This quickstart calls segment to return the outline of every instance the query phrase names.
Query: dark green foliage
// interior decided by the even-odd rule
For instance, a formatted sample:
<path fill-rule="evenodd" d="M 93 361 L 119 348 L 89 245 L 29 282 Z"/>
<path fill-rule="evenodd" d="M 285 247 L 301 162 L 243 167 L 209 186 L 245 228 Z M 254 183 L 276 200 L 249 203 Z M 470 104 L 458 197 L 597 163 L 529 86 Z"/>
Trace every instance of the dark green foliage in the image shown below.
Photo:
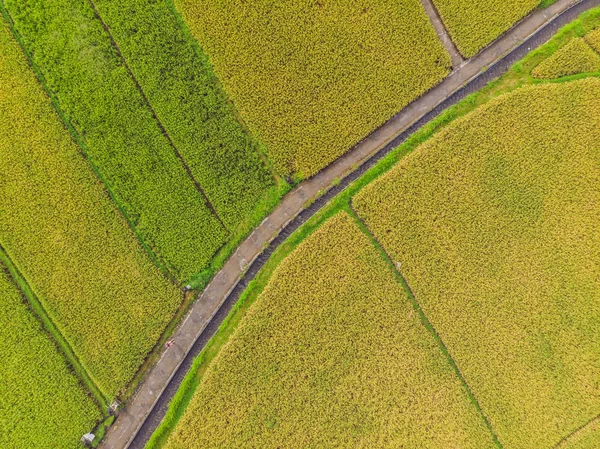
<path fill-rule="evenodd" d="M 41 0 L 35 1 L 7 0 L 4 4 L 13 20 L 16 31 L 21 35 L 27 51 L 44 78 L 46 85 L 54 94 L 62 111 L 79 135 L 89 158 L 119 202 L 125 213 L 147 243 L 171 271 L 180 279 L 188 278 L 205 267 L 219 247 L 224 243 L 227 233 L 216 217 L 210 210 L 161 130 L 119 55 L 87 0 Z"/>
<path fill-rule="evenodd" d="M 167 0 L 150 2 L 146 0 L 94 0 L 101 17 L 110 29 L 111 33 L 162 123 L 188 164 L 195 178 L 202 186 L 216 210 L 228 227 L 234 228 L 247 217 L 274 182 L 258 153 L 256 144 L 245 132 L 237 120 L 204 55 L 182 26 Z"/>

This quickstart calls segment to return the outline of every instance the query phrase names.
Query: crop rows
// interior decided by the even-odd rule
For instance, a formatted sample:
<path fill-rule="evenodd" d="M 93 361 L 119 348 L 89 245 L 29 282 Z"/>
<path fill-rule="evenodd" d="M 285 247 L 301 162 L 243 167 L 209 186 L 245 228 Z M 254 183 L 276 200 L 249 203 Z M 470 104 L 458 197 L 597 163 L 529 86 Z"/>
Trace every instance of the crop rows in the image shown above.
<path fill-rule="evenodd" d="M 145 0 L 95 0 L 94 3 L 162 123 L 221 218 L 230 229 L 237 227 L 252 211 L 274 182 L 267 169 L 259 157 L 257 145 L 242 129 L 219 86 L 206 57 L 179 23 L 167 0 L 152 2 Z"/>
<path fill-rule="evenodd" d="M 461 53 L 467 58 L 475 55 L 483 48 L 492 42 L 535 8 L 541 0 L 432 0 L 438 11 L 453 41 Z"/>
<path fill-rule="evenodd" d="M 504 447 L 518 449 L 550 447 L 597 415 L 600 393 L 597 384 L 600 367 L 600 227 L 600 191 L 597 186 L 600 175 L 600 79 L 593 78 L 565 83 L 529 86 L 500 97 L 449 125 L 353 198 L 354 207 L 401 270 L 427 316 L 447 346 Z"/>
<path fill-rule="evenodd" d="M 600 28 L 598 28 L 593 30 L 586 34 L 584 38 L 588 44 L 598 52 L 600 53 Z"/>
<path fill-rule="evenodd" d="M 81 386 L 50 339 L 27 307 L 20 293 L 6 272 L 6 268 L 0 264 L 0 371 L 0 447 L 5 449 L 58 448 L 64 449 L 80 447 L 78 441 L 82 434 L 91 430 L 101 413 L 97 406 Z"/>
<path fill-rule="evenodd" d="M 62 111 L 79 136 L 89 158 L 119 202 L 128 217 L 145 241 L 178 279 L 186 279 L 203 269 L 225 241 L 227 232 L 205 202 L 203 194 L 197 189 L 163 133 L 110 39 L 87 0 L 43 0 L 32 2 L 5 0 L 4 4 L 9 13 L 31 59 L 41 73 L 48 88 L 53 92 Z"/>
<path fill-rule="evenodd" d="M 245 1 L 241 0 L 174 0 L 190 30 L 209 57 L 216 73 L 233 102 L 250 129 L 266 146 L 268 154 L 277 171 L 284 174 L 311 176 L 340 156 L 381 124 L 443 79 L 450 71 L 451 62 L 425 12 L 419 0 L 394 0 L 337 2 L 305 0 L 286 0 L 274 3 L 270 0 Z"/>
<path fill-rule="evenodd" d="M 167 444 L 167 448 L 257 447 L 266 448 L 289 447 L 455 447 L 479 449 L 494 447 L 488 430 L 451 366 L 432 335 L 423 325 L 394 271 L 350 216 L 343 211 L 326 222 L 295 249 L 279 266 L 234 333 L 209 367 L 178 427 Z"/>
<path fill-rule="evenodd" d="M 51 318 L 68 341 L 94 381 L 107 396 L 113 396 L 130 381 L 182 300 L 178 289 L 166 280 L 150 260 L 64 127 L 7 27 L 3 23 L 0 33 L 0 154 L 0 242 L 37 295 Z"/>
<path fill-rule="evenodd" d="M 585 38 L 574 38 L 569 42 L 535 67 L 532 73 L 532 77 L 540 79 L 552 79 L 582 73 L 588 73 L 600 71 L 600 56 L 586 42 Z"/>

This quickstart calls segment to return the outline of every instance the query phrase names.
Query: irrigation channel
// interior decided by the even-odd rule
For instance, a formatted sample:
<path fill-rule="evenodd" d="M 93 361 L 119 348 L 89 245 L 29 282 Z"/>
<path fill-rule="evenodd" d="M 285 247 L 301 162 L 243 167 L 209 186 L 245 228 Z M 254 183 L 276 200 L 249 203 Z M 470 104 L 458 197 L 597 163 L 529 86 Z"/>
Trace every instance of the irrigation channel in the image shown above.
<path fill-rule="evenodd" d="M 253 280 L 274 251 L 297 229 L 337 195 L 411 135 L 447 109 L 502 75 L 516 62 L 533 50 L 546 42 L 561 28 L 575 19 L 582 13 L 600 4 L 600 0 L 559 0 L 548 8 L 535 10 L 488 47 L 472 58 L 461 62 L 444 81 L 405 108 L 336 161 L 313 177 L 304 181 L 288 194 L 276 208 L 238 248 L 221 270 L 214 277 L 196 301 L 174 334 L 173 344 L 164 350 L 158 362 L 147 375 L 100 445 L 100 449 L 142 449 L 167 412 L 169 404 L 196 357 L 215 333 L 249 283 Z"/>

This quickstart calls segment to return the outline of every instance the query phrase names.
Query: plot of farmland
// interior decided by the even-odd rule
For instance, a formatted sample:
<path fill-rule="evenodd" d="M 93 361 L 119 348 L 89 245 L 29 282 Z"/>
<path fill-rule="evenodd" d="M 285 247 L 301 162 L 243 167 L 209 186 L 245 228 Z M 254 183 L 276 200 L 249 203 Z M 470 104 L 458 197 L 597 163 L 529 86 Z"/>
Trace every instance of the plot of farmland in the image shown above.
<path fill-rule="evenodd" d="M 588 73 L 600 71 L 600 56 L 586 42 L 585 38 L 575 38 L 540 63 L 532 72 L 533 78 L 546 79 L 552 79 L 582 73 Z"/>
<path fill-rule="evenodd" d="M 425 328 L 393 270 L 350 216 L 343 211 L 326 222 L 281 263 L 226 345 L 208 369 L 179 425 L 167 444 L 167 448 L 252 447 L 270 448 L 291 447 L 468 448 L 479 449 L 495 447 L 485 424 L 432 334 Z"/>
<path fill-rule="evenodd" d="M 101 414 L 98 407 L 82 388 L 53 343 L 29 310 L 13 282 L 5 271 L 5 267 L 0 264 L 0 370 L 0 447 L 5 449 L 58 448 L 78 448 L 81 435 L 92 429 Z"/>
<path fill-rule="evenodd" d="M 438 11 L 452 39 L 459 50 L 465 57 L 470 57 L 475 55 L 483 48 L 492 42 L 535 8 L 541 0 L 432 0 Z"/>
<path fill-rule="evenodd" d="M 197 188 L 164 135 L 111 41 L 87 0 L 42 0 L 34 2 L 24 2 L 20 0 L 6 0 L 4 4 L 14 21 L 15 27 L 24 40 L 25 46 L 48 86 L 54 93 L 63 112 L 81 137 L 86 152 L 144 240 L 178 279 L 184 280 L 202 270 L 225 241 L 227 232 L 205 202 L 204 196 Z"/>
<path fill-rule="evenodd" d="M 199 181 L 217 212 L 229 228 L 234 228 L 249 215 L 273 184 L 273 180 L 259 156 L 257 146 L 244 131 L 236 119 L 205 57 L 180 25 L 168 4 L 170 0 L 151 2 L 144 0 L 95 0 L 95 4 L 148 98 L 173 141 L 189 165 L 194 177 Z"/>
<path fill-rule="evenodd" d="M 174 0 L 189 28 L 209 57 L 216 73 L 239 112 L 251 130 L 267 147 L 268 155 L 279 172 L 285 174 L 297 172 L 305 176 L 311 176 L 330 163 L 413 100 L 438 83 L 449 73 L 451 62 L 436 34 L 419 0 L 359 0 L 348 2 L 300 0 L 269 1 L 214 0 Z"/>
<path fill-rule="evenodd" d="M 496 99 L 450 125 L 354 197 L 354 206 L 394 261 L 401 263 L 401 270 L 421 306 L 449 350 L 505 448 L 549 448 L 600 413 L 600 283 L 600 101 L 600 79 L 590 78 L 568 83 L 529 86 Z"/>
<path fill-rule="evenodd" d="M 8 28 L 3 24 L 0 30 L 0 158 L 0 242 L 28 282 L 91 376 L 106 395 L 112 396 L 129 382 L 180 303 L 181 296 L 177 288 L 170 284 L 153 264 L 83 157 L 61 122 Z"/>

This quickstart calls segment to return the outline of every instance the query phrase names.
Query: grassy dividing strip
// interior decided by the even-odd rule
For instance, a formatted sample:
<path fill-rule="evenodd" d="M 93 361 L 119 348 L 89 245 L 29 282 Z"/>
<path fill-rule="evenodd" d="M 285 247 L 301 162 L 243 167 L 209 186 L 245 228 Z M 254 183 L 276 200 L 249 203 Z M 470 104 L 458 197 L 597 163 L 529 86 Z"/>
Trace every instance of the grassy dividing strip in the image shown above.
<path fill-rule="evenodd" d="M 281 245 L 276 249 L 259 273 L 250 283 L 216 333 L 197 358 L 171 403 L 165 417 L 149 441 L 146 449 L 161 449 L 182 415 L 205 371 L 221 348 L 227 341 L 246 311 L 261 293 L 274 270 L 287 255 L 326 220 L 340 210 L 347 209 L 353 196 L 364 187 L 391 169 L 395 164 L 436 133 L 447 125 L 495 97 L 516 89 L 527 83 L 540 83 L 545 81 L 536 80 L 528 74 L 542 60 L 547 57 L 575 36 L 582 36 L 600 25 L 600 7 L 583 13 L 579 18 L 563 28 L 548 42 L 518 62 L 504 75 L 445 111 L 436 118 L 421 128 L 377 164 L 338 195 L 326 206 L 296 231 Z M 563 82 L 589 76 L 587 73 L 550 82 Z"/>
<path fill-rule="evenodd" d="M 51 335 L 53 339 L 62 352 L 63 355 L 75 372 L 85 387 L 91 394 L 101 409 L 109 404 L 109 398 L 92 379 L 86 369 L 80 362 L 78 358 L 68 342 L 61 333 L 45 310 L 42 304 L 12 261 L 2 246 L 0 246 L 0 264 L 5 265 L 14 281 L 17 285 L 46 331 Z"/>
<path fill-rule="evenodd" d="M 347 212 L 355 221 L 365 235 L 371 240 L 373 247 L 377 249 L 381 256 L 394 272 L 398 281 L 404 288 L 411 302 L 414 309 L 418 314 L 424 327 L 431 333 L 438 344 L 442 352 L 452 367 L 456 375 L 460 380 L 468 396 L 480 415 L 490 433 L 497 448 L 502 449 L 503 447 L 489 420 L 480 405 L 478 401 L 444 342 L 437 331 L 427 317 L 419 303 L 414 293 L 401 273 L 398 266 L 394 262 L 384 248 L 370 230 L 365 223 L 354 209 L 351 203 L 348 203 Z"/>
<path fill-rule="evenodd" d="M 108 188 L 108 183 L 98 168 L 87 156 L 88 152 L 80 136 L 62 110 L 56 97 L 47 85 L 42 73 L 32 60 L 26 48 L 21 36 L 15 28 L 12 19 L 4 6 L 3 0 L 0 0 L 0 12 L 11 31 L 13 36 L 20 46 L 29 66 L 34 73 L 39 82 L 65 127 L 68 130 L 79 149 L 81 154 L 86 160 L 96 176 L 106 187 L 107 193 L 122 215 L 144 249 L 157 268 L 160 269 L 165 277 L 176 283 L 177 279 L 174 276 L 145 241 L 139 231 L 126 213 L 123 205 L 110 188 Z"/>
<path fill-rule="evenodd" d="M 555 3 L 556 3 L 557 0 L 543 0 L 539 3 L 538 8 L 542 9 L 546 8 Z"/>
<path fill-rule="evenodd" d="M 32 60 L 43 75 L 47 86 L 52 90 L 64 113 L 84 141 L 88 156 L 103 174 L 108 186 L 121 201 L 128 215 L 148 244 L 180 281 L 188 279 L 207 267 L 213 256 L 225 244 L 227 232 L 206 205 L 202 194 L 198 191 L 173 151 L 112 44 L 110 39 L 87 0 L 44 0 L 34 3 L 27 3 L 11 0 L 2 0 Z"/>

